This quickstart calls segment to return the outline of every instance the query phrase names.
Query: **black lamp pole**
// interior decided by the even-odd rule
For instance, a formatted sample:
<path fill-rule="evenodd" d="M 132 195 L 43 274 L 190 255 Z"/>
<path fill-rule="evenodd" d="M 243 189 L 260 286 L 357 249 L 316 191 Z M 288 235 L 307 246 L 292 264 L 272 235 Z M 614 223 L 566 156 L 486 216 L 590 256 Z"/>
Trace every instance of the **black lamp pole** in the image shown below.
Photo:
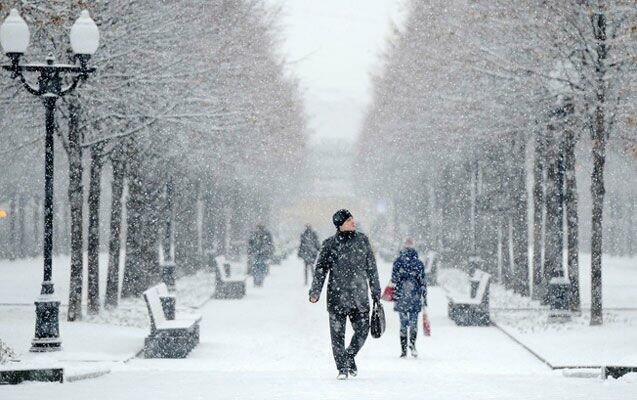
<path fill-rule="evenodd" d="M 42 98 L 45 108 L 46 135 L 45 140 L 45 163 L 44 234 L 43 248 L 44 266 L 42 287 L 40 295 L 35 302 L 36 310 L 35 336 L 32 342 L 31 352 L 55 351 L 61 349 L 61 341 L 59 333 L 59 301 L 54 295 L 54 289 L 52 279 L 53 217 L 54 142 L 55 118 L 55 105 L 59 98 L 73 91 L 81 80 L 85 80 L 96 69 L 87 67 L 88 56 L 78 56 L 81 66 L 61 64 L 56 64 L 52 56 L 47 57 L 45 64 L 18 64 L 21 54 L 15 53 L 8 54 L 12 61 L 11 65 L 3 65 L 2 68 L 13 73 L 13 78 L 19 78 L 27 91 L 32 94 Z M 39 73 L 38 84 L 35 86 L 27 82 L 24 76 L 24 71 Z M 63 74 L 73 75 L 72 81 L 67 87 L 63 87 Z"/>

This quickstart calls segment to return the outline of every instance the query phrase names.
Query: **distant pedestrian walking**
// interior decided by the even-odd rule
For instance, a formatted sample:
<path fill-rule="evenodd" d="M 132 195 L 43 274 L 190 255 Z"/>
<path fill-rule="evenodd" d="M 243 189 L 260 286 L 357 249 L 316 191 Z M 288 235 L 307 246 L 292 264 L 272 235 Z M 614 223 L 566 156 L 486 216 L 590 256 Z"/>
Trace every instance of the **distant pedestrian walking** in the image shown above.
<path fill-rule="evenodd" d="M 320 248 L 320 243 L 316 233 L 308 223 L 300 238 L 300 244 L 298 252 L 298 256 L 304 261 L 304 284 L 308 285 L 308 277 L 314 275 L 314 263 L 319 252 Z"/>
<path fill-rule="evenodd" d="M 248 242 L 248 260 L 251 274 L 252 274 L 255 286 L 258 287 L 262 286 L 265 276 L 268 272 L 269 264 L 274 254 L 274 248 L 272 236 L 271 234 L 263 225 L 259 224 L 251 235 Z"/>
<path fill-rule="evenodd" d="M 309 294 L 311 303 L 317 303 L 328 273 L 327 302 L 332 348 L 338 372 L 338 379 L 345 379 L 358 373 L 355 358 L 365 342 L 369 332 L 369 291 L 374 302 L 379 302 L 381 293 L 376 262 L 368 238 L 363 234 L 355 231 L 355 220 L 348 210 L 338 210 L 333 217 L 333 222 L 337 229 L 336 234 L 324 241 L 316 264 L 315 274 Z M 354 332 L 351 342 L 345 349 L 345 330 L 347 317 L 350 319 Z"/>
<path fill-rule="evenodd" d="M 400 321 L 400 330 L 401 358 L 407 357 L 407 343 L 409 338 L 409 349 L 412 356 L 417 357 L 416 341 L 418 329 L 418 318 L 423 306 L 427 307 L 427 290 L 424 265 L 418 258 L 418 254 L 413 247 L 413 241 L 408 239 L 405 243 L 405 247 L 400 252 L 398 258 L 393 262 L 392 277 L 392 283 L 395 287 L 393 299 L 395 302 L 394 310 L 399 313 Z"/>

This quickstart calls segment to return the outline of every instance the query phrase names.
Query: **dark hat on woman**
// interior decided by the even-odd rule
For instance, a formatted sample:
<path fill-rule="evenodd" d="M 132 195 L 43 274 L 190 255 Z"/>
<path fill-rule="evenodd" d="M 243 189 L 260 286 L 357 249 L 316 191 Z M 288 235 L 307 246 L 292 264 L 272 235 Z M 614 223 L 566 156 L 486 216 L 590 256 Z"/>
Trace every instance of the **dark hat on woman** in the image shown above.
<path fill-rule="evenodd" d="M 344 209 L 339 209 L 333 216 L 333 222 L 337 229 L 346 222 L 345 221 L 351 217 L 352 217 L 352 215 L 348 210 Z"/>

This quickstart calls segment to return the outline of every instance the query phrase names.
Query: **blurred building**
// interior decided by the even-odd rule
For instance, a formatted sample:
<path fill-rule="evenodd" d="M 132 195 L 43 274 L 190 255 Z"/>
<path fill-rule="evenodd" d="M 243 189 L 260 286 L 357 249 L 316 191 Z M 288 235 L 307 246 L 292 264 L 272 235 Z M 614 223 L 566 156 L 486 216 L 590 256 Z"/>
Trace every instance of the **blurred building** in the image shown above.
<path fill-rule="evenodd" d="M 318 232 L 322 239 L 334 233 L 331 217 L 335 211 L 341 208 L 348 208 L 355 217 L 361 230 L 366 232 L 370 208 L 366 201 L 356 195 L 353 180 L 353 168 L 354 154 L 353 144 L 340 140 L 326 139 L 309 147 L 306 168 L 306 186 L 298 201 L 281 210 L 282 221 L 291 228 L 301 232 L 305 223 L 310 223 Z"/>

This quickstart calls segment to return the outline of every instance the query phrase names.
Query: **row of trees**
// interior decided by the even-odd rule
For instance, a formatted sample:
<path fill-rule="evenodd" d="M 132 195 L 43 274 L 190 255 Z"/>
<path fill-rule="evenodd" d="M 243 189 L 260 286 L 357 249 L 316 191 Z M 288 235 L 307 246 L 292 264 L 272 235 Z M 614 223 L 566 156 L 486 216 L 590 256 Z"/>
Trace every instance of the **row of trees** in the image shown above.
<path fill-rule="evenodd" d="M 64 244 L 67 233 L 71 258 L 68 320 L 78 320 L 82 314 L 83 270 L 87 270 L 88 313 L 100 311 L 99 269 L 107 266 L 106 307 L 116 307 L 119 297 L 137 296 L 160 278 L 159 243 L 171 248 L 181 274 L 201 268 L 207 249 L 221 254 L 238 247 L 252 224 L 267 221 L 273 203 L 293 191 L 304 151 L 306 120 L 297 83 L 286 71 L 284 59 L 278 54 L 277 11 L 255 0 L 178 1 L 156 3 L 119 0 L 50 2 L 51 1 L 0 1 L 0 13 L 5 15 L 10 7 L 17 7 L 32 29 L 32 47 L 25 58 L 36 61 L 51 51 L 66 61 L 70 56 L 66 34 L 81 9 L 88 8 L 100 29 L 101 43 L 92 63 L 98 70 L 75 94 L 58 102 L 57 137 L 56 181 L 57 245 Z M 40 230 L 38 204 L 41 189 L 43 120 L 41 106 L 7 76 L 0 83 L 0 134 L 4 145 L 0 155 L 5 172 L 0 178 L 0 204 L 8 205 L 9 216 L 0 222 L 3 256 L 8 258 L 37 254 L 38 235 L 24 241 L 15 239 Z M 99 264 L 100 243 L 108 245 L 108 266 Z M 120 266 L 120 252 L 125 254 L 124 266 Z M 107 236 L 99 235 L 108 225 Z"/>
<path fill-rule="evenodd" d="M 384 56 L 383 68 L 374 79 L 375 98 L 368 111 L 359 142 L 358 173 L 365 188 L 378 198 L 391 198 L 397 218 L 411 222 L 404 233 L 418 237 L 430 247 L 440 250 L 457 266 L 476 255 L 508 287 L 521 294 L 547 301 L 547 284 L 554 277 L 569 275 L 571 286 L 571 308 L 580 310 L 578 281 L 581 215 L 590 215 L 590 225 L 584 224 L 592 258 L 592 324 L 602 324 L 601 264 L 603 232 L 614 238 L 612 252 L 635 255 L 635 224 L 602 225 L 605 216 L 616 222 L 634 219 L 637 164 L 634 157 L 636 141 L 634 118 L 637 41 L 636 9 L 619 0 L 604 0 L 546 2 L 526 1 L 433 1 L 425 2 L 412 1 L 404 29 L 394 31 Z M 608 159 L 616 169 L 610 178 L 605 174 Z M 590 195 L 581 189 L 581 181 L 590 182 Z M 608 186 L 612 189 L 610 203 L 605 195 Z M 567 266 L 563 265 L 563 251 L 567 253 Z"/>

